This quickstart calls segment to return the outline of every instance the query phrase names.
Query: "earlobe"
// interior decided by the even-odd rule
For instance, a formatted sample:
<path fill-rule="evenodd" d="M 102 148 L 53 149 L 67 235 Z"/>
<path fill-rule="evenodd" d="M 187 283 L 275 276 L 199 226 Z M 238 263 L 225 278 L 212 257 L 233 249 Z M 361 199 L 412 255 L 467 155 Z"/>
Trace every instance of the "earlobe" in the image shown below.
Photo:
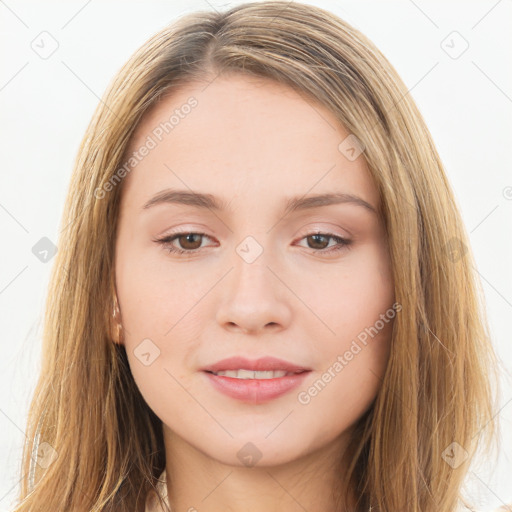
<path fill-rule="evenodd" d="M 114 343 L 122 345 L 124 341 L 122 324 L 119 306 L 116 293 L 114 294 L 113 307 L 111 318 L 111 338 Z"/>

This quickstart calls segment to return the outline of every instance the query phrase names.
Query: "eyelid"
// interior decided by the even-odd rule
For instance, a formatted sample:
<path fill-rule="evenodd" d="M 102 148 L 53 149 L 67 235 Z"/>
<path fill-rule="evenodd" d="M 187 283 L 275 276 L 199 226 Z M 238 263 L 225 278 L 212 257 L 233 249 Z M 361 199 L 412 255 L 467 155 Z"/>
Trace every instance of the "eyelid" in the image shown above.
<path fill-rule="evenodd" d="M 347 234 L 343 234 L 341 228 L 332 224 L 330 225 L 319 227 L 318 223 L 314 223 L 314 225 L 309 224 L 301 229 L 299 232 L 298 238 L 301 238 L 305 236 L 309 236 L 313 234 L 328 234 L 333 236 L 337 236 L 341 238 L 347 239 L 353 236 L 345 230 Z"/>
<path fill-rule="evenodd" d="M 315 234 L 329 235 L 333 237 L 337 237 L 346 240 L 353 239 L 351 234 L 346 235 L 335 231 L 331 228 L 309 227 L 305 227 L 301 230 L 300 234 L 295 237 L 294 242 L 298 241 L 305 237 Z M 184 228 L 179 227 L 168 233 L 166 233 L 152 240 L 157 241 L 178 235 L 191 234 L 195 234 L 212 239 L 213 237 L 202 231 L 203 228 L 196 229 L 188 227 Z"/>

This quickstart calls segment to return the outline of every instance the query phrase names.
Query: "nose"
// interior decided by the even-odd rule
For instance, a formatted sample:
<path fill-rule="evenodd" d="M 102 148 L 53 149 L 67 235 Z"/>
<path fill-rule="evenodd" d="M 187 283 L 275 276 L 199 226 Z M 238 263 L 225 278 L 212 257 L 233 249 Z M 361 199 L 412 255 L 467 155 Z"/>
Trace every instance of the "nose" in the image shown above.
<path fill-rule="evenodd" d="M 279 276 L 277 271 L 268 265 L 268 261 L 262 255 L 256 262 L 248 263 L 242 259 L 234 260 L 234 267 L 225 279 L 217 312 L 216 320 L 222 327 L 234 332 L 242 332 L 246 334 L 257 334 L 269 331 L 276 332 L 287 328 L 291 320 L 292 314 L 290 303 L 292 299 L 292 294 L 283 283 L 283 276 Z"/>

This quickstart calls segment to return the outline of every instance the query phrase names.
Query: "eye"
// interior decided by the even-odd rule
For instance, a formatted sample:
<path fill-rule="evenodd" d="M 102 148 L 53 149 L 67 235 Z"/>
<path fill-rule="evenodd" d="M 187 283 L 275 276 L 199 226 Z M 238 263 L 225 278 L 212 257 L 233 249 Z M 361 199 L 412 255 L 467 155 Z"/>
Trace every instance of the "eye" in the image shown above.
<path fill-rule="evenodd" d="M 183 231 L 171 234 L 161 239 L 153 240 L 163 246 L 167 252 L 178 254 L 194 254 L 198 252 L 201 247 L 201 237 L 211 238 L 204 233 Z M 306 240 L 309 244 L 311 243 L 317 247 L 312 247 L 314 253 L 332 253 L 337 252 L 349 247 L 352 241 L 331 233 L 327 233 L 316 232 L 307 235 L 299 240 Z M 327 246 L 324 243 L 331 239 L 338 244 L 326 250 Z M 182 248 L 177 247 L 172 243 L 177 240 Z"/>
<path fill-rule="evenodd" d="M 332 233 L 327 233 L 317 232 L 307 235 L 301 239 L 313 244 L 314 253 L 335 253 L 345 249 L 349 247 L 352 241 L 339 236 Z M 328 240 L 330 239 L 338 243 L 327 250 L 325 250 L 328 245 Z M 325 244 L 327 240 L 327 246 Z"/>
<path fill-rule="evenodd" d="M 167 252 L 180 254 L 199 252 L 197 249 L 201 247 L 201 242 L 200 237 L 207 237 L 206 233 L 186 232 L 179 232 L 167 236 L 161 239 L 154 240 L 158 243 L 162 244 Z M 176 240 L 179 240 L 181 245 L 186 249 L 184 250 L 177 247 L 172 243 Z M 197 243 L 199 238 L 199 244 Z"/>

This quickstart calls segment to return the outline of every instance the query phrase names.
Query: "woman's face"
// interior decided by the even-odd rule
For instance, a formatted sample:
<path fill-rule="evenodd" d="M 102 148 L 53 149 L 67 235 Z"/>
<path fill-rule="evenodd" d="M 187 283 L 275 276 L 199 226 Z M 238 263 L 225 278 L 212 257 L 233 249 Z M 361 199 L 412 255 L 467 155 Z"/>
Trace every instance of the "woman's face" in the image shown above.
<path fill-rule="evenodd" d="M 116 283 L 127 354 L 133 376 L 146 402 L 163 422 L 166 445 L 175 439 L 213 459 L 231 465 L 272 465 L 289 462 L 337 444 L 370 406 L 380 386 L 389 355 L 394 293 L 385 229 L 378 215 L 378 194 L 359 149 L 330 112 L 285 87 L 269 81 L 234 75 L 215 79 L 210 85 L 190 85 L 155 105 L 138 127 L 130 149 L 136 152 L 124 181 L 116 248 Z M 203 369 L 234 355 L 253 361 L 270 356 L 308 370 L 300 375 L 254 374 L 252 381 L 209 374 Z M 338 194 L 342 201 L 312 197 Z M 250 364 L 233 363 L 243 369 Z M 272 384 L 261 377 L 274 377 Z M 352 201 L 344 193 L 361 199 Z M 296 208 L 286 208 L 291 200 Z"/>

